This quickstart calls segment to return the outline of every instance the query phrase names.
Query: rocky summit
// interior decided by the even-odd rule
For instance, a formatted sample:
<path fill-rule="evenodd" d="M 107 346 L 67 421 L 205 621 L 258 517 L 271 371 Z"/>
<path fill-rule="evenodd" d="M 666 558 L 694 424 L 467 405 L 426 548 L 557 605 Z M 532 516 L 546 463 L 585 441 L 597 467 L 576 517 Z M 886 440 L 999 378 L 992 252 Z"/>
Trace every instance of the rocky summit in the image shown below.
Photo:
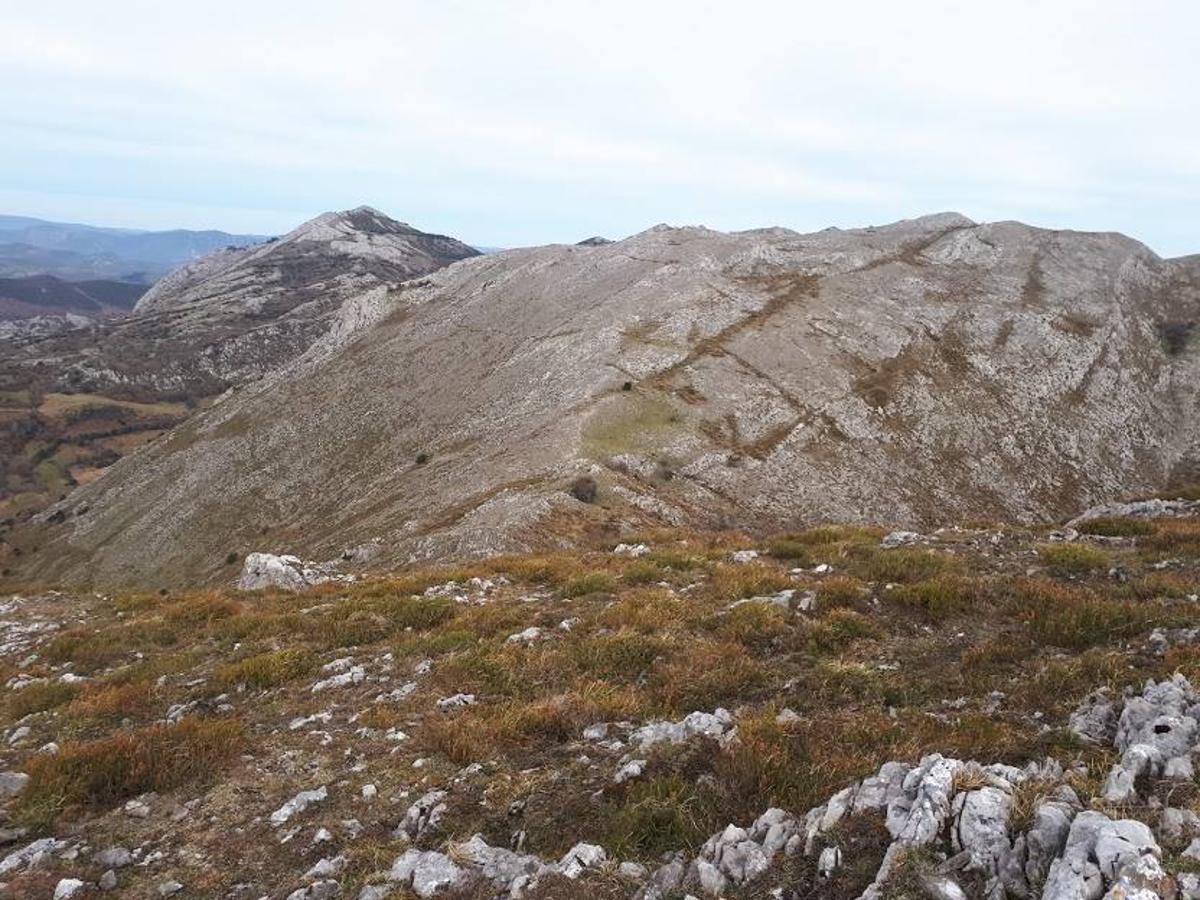
<path fill-rule="evenodd" d="M 226 557 L 265 552 L 361 566 L 519 550 L 650 525 L 779 529 L 826 521 L 885 521 L 907 529 L 984 519 L 1032 523 L 1063 519 L 1091 505 L 1187 483 L 1196 466 L 1200 261 L 1163 259 L 1125 236 L 1043 230 L 1012 222 L 977 224 L 957 214 L 940 214 L 880 227 L 801 234 L 779 228 L 737 233 L 658 226 L 624 240 L 513 250 L 461 260 L 391 289 L 369 287 L 372 279 L 405 274 L 379 246 L 412 246 L 410 230 L 362 210 L 310 223 L 271 246 L 232 251 L 182 270 L 148 293 L 137 309 L 174 327 L 193 327 L 231 306 L 277 324 L 240 333 L 180 367 L 221 363 L 260 376 L 68 496 L 35 525 L 9 537 L 24 576 L 153 586 L 227 579 Z M 283 264 L 318 237 L 347 269 Z M 259 348 L 283 345 L 290 360 L 263 370 Z M 447 261 L 444 239 L 430 239 L 421 260 Z M 320 310 L 321 337 L 314 341 L 309 310 Z M 370 547 L 370 561 L 346 548 Z"/>

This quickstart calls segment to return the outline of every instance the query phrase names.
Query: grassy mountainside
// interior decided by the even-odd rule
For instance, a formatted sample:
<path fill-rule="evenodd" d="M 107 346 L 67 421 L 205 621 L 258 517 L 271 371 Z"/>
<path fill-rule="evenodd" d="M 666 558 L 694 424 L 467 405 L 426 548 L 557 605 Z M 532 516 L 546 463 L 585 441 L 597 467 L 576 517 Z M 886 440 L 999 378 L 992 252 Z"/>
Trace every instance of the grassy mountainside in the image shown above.
<path fill-rule="evenodd" d="M 1085 807 L 1146 822 L 1159 830 L 1164 805 L 1200 811 L 1200 788 L 1188 778 L 1139 781 L 1141 800 L 1118 807 L 1104 800 L 1104 777 L 1117 756 L 1111 748 L 1083 743 L 1066 728 L 1071 711 L 1097 687 L 1120 689 L 1177 673 L 1200 677 L 1200 653 L 1186 630 L 1200 625 L 1200 518 L 1095 520 L 1075 540 L 1016 526 L 945 530 L 884 548 L 882 528 L 827 526 L 755 540 L 737 533 L 655 530 L 573 552 L 512 556 L 329 583 L 297 593 L 219 590 L 97 594 L 26 589 L 0 605 L 5 767 L 30 779 L 4 806 L 0 834 L 13 850 L 46 835 L 60 839 L 39 867 L 16 864 L 0 875 L 11 897 L 44 897 L 63 876 L 95 883 L 112 867 L 121 896 L 146 896 L 174 881 L 187 897 L 329 896 L 311 885 L 333 880 L 344 897 L 387 882 L 386 871 L 407 849 L 442 851 L 470 871 L 470 836 L 554 861 L 581 841 L 601 846 L 609 859 L 572 880 L 547 870 L 525 897 L 632 897 L 647 873 L 669 853 L 691 859 L 710 835 L 776 806 L 797 816 L 891 759 L 913 763 L 927 752 L 1019 766 L 1051 755 L 1068 767 L 1067 782 Z M 789 856 L 723 896 L 762 899 L 778 886 L 790 897 L 854 898 L 870 884 L 888 842 L 881 818 L 863 813 L 822 838 L 844 854 L 841 869 L 823 878 L 812 855 Z M 728 733 L 638 747 L 636 727 L 723 708 L 730 710 Z M 912 855 L 885 887 L 886 898 L 905 898 L 938 854 Z M 1160 838 L 1168 872 L 1188 871 L 1184 837 Z M 438 896 L 482 898 L 494 895 L 474 877 Z M 322 791 L 305 810 L 270 818 L 300 791 Z M 112 846 L 132 850 L 135 865 L 120 867 L 93 854 Z M 436 815 L 408 812 L 435 790 Z M 632 757 L 642 761 L 636 775 L 614 777 Z"/>

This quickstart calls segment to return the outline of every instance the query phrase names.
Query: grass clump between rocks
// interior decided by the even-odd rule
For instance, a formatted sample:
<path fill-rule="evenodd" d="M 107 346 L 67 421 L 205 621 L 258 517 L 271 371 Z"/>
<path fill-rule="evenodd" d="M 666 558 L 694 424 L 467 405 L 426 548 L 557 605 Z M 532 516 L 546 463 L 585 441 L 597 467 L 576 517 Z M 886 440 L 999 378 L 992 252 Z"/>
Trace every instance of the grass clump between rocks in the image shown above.
<path fill-rule="evenodd" d="M 47 827 L 66 810 L 80 806 L 103 808 L 144 792 L 168 790 L 187 783 L 210 779 L 241 749 L 243 742 L 241 726 L 233 721 L 196 718 L 186 718 L 176 723 L 154 725 L 87 742 L 64 744 L 56 754 L 39 754 L 31 759 L 26 770 L 31 779 L 18 800 L 17 819 L 34 827 Z"/>

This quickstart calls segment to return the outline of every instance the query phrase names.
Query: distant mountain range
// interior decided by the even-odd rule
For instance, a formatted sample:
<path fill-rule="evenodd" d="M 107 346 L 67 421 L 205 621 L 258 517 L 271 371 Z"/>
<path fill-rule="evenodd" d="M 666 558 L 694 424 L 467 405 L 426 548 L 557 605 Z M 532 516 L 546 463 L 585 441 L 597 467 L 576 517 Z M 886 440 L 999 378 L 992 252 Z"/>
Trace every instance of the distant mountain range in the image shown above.
<path fill-rule="evenodd" d="M 267 240 L 266 236 L 227 233 L 215 230 L 196 231 L 180 229 L 156 231 L 113 228 L 48 221 L 29 217 L 0 215 L 0 277 L 18 278 L 36 275 L 51 275 L 67 281 L 102 280 L 123 282 L 147 286 L 180 265 L 225 247 L 242 247 Z"/>
<path fill-rule="evenodd" d="M 285 235 L 243 248 L 222 247 L 198 259 L 188 261 L 152 287 L 109 280 L 68 282 L 47 274 L 0 280 L 0 533 L 8 516 L 30 512 L 92 478 L 117 459 L 178 424 L 229 389 L 261 378 L 309 350 L 330 331 L 350 331 L 389 308 L 400 285 L 479 252 L 455 239 L 421 231 L 366 207 L 316 217 Z"/>

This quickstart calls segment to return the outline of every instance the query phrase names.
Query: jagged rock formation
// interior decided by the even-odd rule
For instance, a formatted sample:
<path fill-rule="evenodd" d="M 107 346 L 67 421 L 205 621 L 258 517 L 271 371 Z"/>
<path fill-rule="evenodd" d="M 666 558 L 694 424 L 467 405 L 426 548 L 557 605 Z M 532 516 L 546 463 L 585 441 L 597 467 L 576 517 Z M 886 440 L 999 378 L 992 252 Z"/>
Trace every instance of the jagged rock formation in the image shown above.
<path fill-rule="evenodd" d="M 661 226 L 616 243 L 509 251 L 459 262 L 395 293 L 341 306 L 338 326 L 303 357 L 234 396 L 82 490 L 62 507 L 66 521 L 36 540 L 47 548 L 39 573 L 124 580 L 213 578 L 232 544 L 326 559 L 345 543 L 380 539 L 380 563 L 452 553 L 478 553 L 552 539 L 551 516 L 595 512 L 564 491 L 579 474 L 590 475 L 612 520 L 783 527 L 819 520 L 883 520 L 912 525 L 971 517 L 1050 519 L 1190 474 L 1196 458 L 1196 408 L 1200 355 L 1190 339 L 1200 308 L 1196 260 L 1166 261 L 1122 235 L 1043 231 L 1016 223 L 976 224 L 954 213 L 882 227 L 801 235 L 780 228 L 734 234 Z M 192 275 L 181 277 L 182 306 L 154 291 L 143 308 L 194 316 L 223 302 Z M 223 290 L 254 292 L 225 269 Z M 220 346 L 235 370 L 241 338 Z"/>

